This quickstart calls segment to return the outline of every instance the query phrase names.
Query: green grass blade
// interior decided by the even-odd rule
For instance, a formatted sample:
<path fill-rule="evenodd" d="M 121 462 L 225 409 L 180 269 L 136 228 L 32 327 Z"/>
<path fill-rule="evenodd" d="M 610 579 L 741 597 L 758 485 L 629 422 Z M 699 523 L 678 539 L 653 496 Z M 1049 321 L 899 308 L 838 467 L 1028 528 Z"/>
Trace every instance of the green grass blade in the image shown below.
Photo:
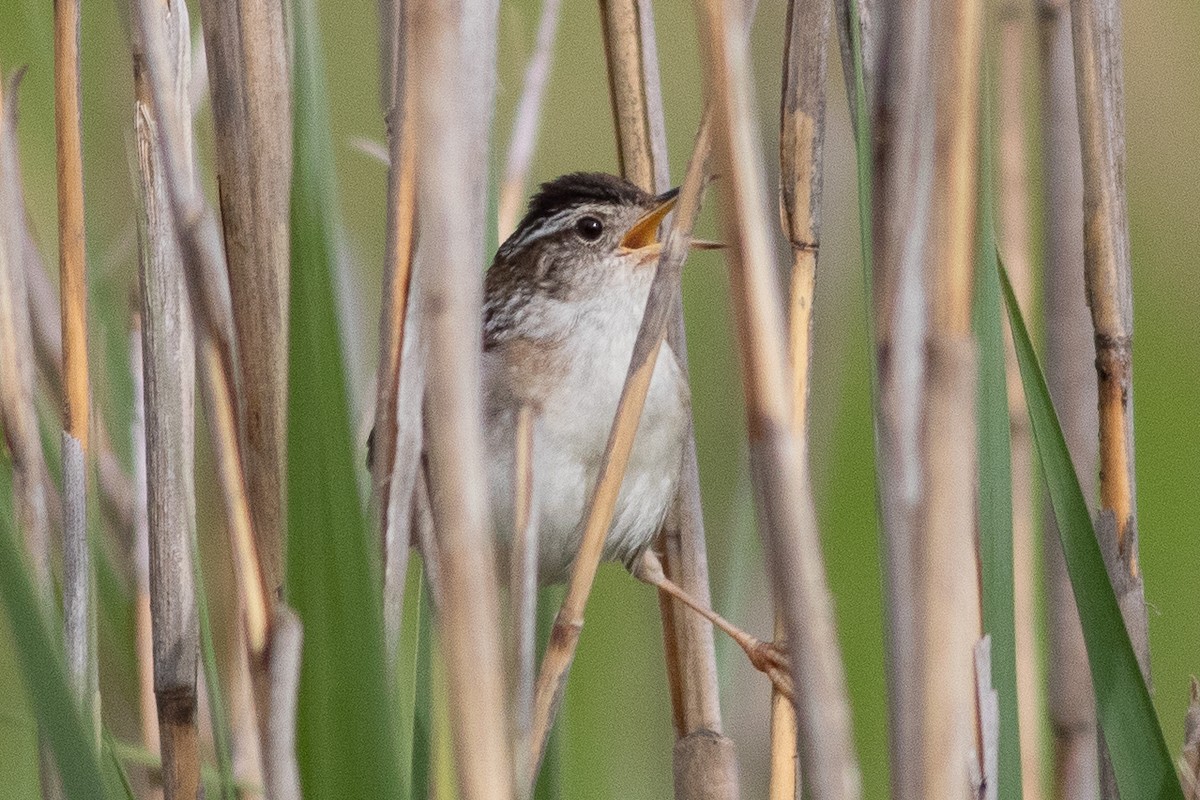
<path fill-rule="evenodd" d="M 110 796 L 122 798 L 124 800 L 137 800 L 137 796 L 134 791 L 127 773 L 117 753 L 114 739 L 110 732 L 106 729 L 103 734 L 102 745 Z"/>
<path fill-rule="evenodd" d="M 992 683 L 997 692 L 999 705 L 999 736 L 998 793 L 999 800 L 1019 800 L 1023 797 L 1018 711 L 1014 589 L 1011 430 L 1007 394 L 1006 358 L 994 223 L 993 146 L 990 130 L 990 100 L 986 87 L 980 148 L 979 248 L 977 256 L 974 325 L 979 357 L 977 408 L 979 488 L 978 502 L 984 632 L 991 636 Z"/>
<path fill-rule="evenodd" d="M 1095 694 L 1098 721 L 1104 733 L 1122 800 L 1182 800 L 1183 792 L 1142 676 L 1110 583 L 1090 515 L 1042 372 L 1007 275 L 1001 266 L 999 270 L 1041 470 L 1046 483 L 1082 625 Z"/>
<path fill-rule="evenodd" d="M 54 753 L 65 796 L 71 800 L 86 800 L 106 795 L 104 778 L 92 736 L 82 721 L 69 686 L 59 637 L 51 635 L 45 625 L 35 590 L 29 579 L 22 550 L 11 523 L 14 518 L 10 492 L 0 490 L 0 594 L 15 644 L 21 673 L 39 729 L 44 734 Z M 0 470 L 7 474 L 10 466 L 1 458 Z"/>
<path fill-rule="evenodd" d="M 328 107 L 314 0 L 294 2 L 294 157 L 291 214 L 291 301 L 288 412 L 288 598 L 303 622 L 304 638 L 298 710 L 297 754 L 304 795 L 316 798 L 400 797 L 402 791 L 396 745 L 395 704 L 385 667 L 380 576 L 376 545 L 370 540 L 358 493 L 334 288 L 337 208 Z"/>

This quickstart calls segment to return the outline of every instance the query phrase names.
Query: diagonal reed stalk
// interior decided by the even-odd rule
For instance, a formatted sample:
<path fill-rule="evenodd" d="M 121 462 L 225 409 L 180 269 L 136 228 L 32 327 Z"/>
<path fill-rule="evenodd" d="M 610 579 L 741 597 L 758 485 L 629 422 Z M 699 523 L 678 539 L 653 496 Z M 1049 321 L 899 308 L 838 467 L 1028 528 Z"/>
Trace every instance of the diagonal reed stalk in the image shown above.
<path fill-rule="evenodd" d="M 974 651 L 982 634 L 980 568 L 976 526 L 977 433 L 975 411 L 978 365 L 972 328 L 978 172 L 979 111 L 983 4 L 978 0 L 959 0 L 940 9 L 939 22 L 932 26 L 932 5 L 928 7 L 933 58 L 924 74 L 932 76 L 935 107 L 931 220 L 924 271 L 929 325 L 924 338 L 924 408 L 920 417 L 918 474 L 922 484 L 912 555 L 915 570 L 920 706 L 918 763 L 920 797 L 950 797 L 981 775 L 986 777 Z M 902 302 L 892 309 L 900 315 L 908 312 Z"/>
<path fill-rule="evenodd" d="M 1011 421 L 1012 528 L 1014 571 L 1014 605 L 1017 699 L 1023 800 L 1038 800 L 1042 795 L 1041 677 L 1037 633 L 1036 499 L 1034 485 L 1033 442 L 1011 335 L 1006 335 L 1007 398 Z M 1030 259 L 1029 228 L 1030 219 L 1026 145 L 1026 121 L 1023 107 L 1027 9 L 1026 5 L 1012 1 L 999 9 L 998 98 L 998 242 L 1023 309 L 1031 308 L 1033 280 Z"/>
<path fill-rule="evenodd" d="M 712 627 L 703 619 L 659 591 L 665 650 L 677 740 L 673 751 L 675 788 L 678 797 L 733 798 L 739 795 L 736 754 L 732 740 L 723 734 Z M 624 177 L 654 194 L 668 190 L 670 180 L 652 0 L 603 0 L 600 4 L 619 160 Z M 712 605 L 694 433 L 689 422 L 679 486 L 660 535 L 665 576 L 705 606 Z M 675 295 L 666 340 L 686 376 L 688 372 L 682 293 Z"/>
<path fill-rule="evenodd" d="M 513 781 L 505 700 L 494 555 L 484 468 L 485 453 L 480 401 L 481 391 L 479 322 L 481 310 L 488 144 L 494 106 L 497 4 L 481 0 L 452 7 L 424 0 L 415 6 L 412 19 L 413 60 L 423 66 L 416 90 L 417 182 L 417 228 L 430 268 L 419 271 L 414 289 L 422 295 L 429 313 L 422 331 L 427 337 L 431 364 L 447 365 L 429 370 L 426 419 L 429 487 L 442 578 L 438 609 L 449 687 L 451 727 L 456 748 L 455 764 L 460 795 L 468 800 L 512 797 Z"/>
<path fill-rule="evenodd" d="M 1084 287 L 1083 192 L 1070 11 L 1067 0 L 1043 0 L 1038 4 L 1040 82 L 1042 86 L 1042 144 L 1045 193 L 1045 272 L 1046 369 L 1049 386 L 1075 466 L 1092 503 L 1098 466 L 1098 397 L 1095 381 L 1091 379 L 1093 351 L 1091 326 Z M 1047 700 L 1053 744 L 1053 796 L 1066 800 L 1086 800 L 1099 796 L 1095 707 L 1083 636 L 1052 513 L 1046 510 L 1044 553 L 1048 621 Z"/>
<path fill-rule="evenodd" d="M 234 4 L 204 0 L 201 5 L 216 141 L 216 161 L 229 288 L 241 370 L 233 374 L 239 397 L 239 424 L 252 517 L 268 589 L 277 592 L 282 584 L 282 489 L 286 395 L 289 247 L 288 215 L 292 141 L 288 59 L 283 0 L 242 0 Z"/>
<path fill-rule="evenodd" d="M 141 204 L 139 273 L 143 374 L 149 594 L 152 629 L 153 681 L 163 766 L 162 779 L 165 798 L 193 798 L 199 789 L 200 771 L 197 720 L 197 676 L 199 633 L 192 543 L 195 535 L 194 450 L 195 346 L 179 252 L 161 165 L 162 158 L 151 110 L 153 102 L 145 71 L 135 71 L 135 124 Z M 159 5 L 153 19 L 168 47 L 171 67 L 168 96 L 158 98 L 175 108 L 171 120 L 179 127 L 170 134 L 185 151 L 182 178 L 194 184 L 188 79 L 190 75 L 190 34 L 186 5 Z"/>
<path fill-rule="evenodd" d="M 410 542 L 411 499 L 419 463 L 420 441 L 420 388 L 412 389 L 419 372 L 411 354 L 405 359 L 406 330 L 416 303 L 409 303 L 415 250 L 415 163 L 414 74 L 410 64 L 413 48 L 410 38 L 412 0 L 394 0 L 383 5 L 390 14 L 383 19 L 392 60 L 386 66 L 380 82 L 390 88 L 386 106 L 389 158 L 386 255 L 384 264 L 383 293 L 380 323 L 380 344 L 371 461 L 374 501 L 378 510 L 384 557 L 385 648 L 390 661 L 394 660 L 398 645 Z"/>
<path fill-rule="evenodd" d="M 54 4 L 55 107 L 62 356 L 64 382 L 63 459 L 64 545 L 63 607 L 68 673 L 85 720 L 94 726 L 98 743 L 100 729 L 96 615 L 92 574 L 87 537 L 87 473 L 90 403 L 87 334 L 87 291 L 85 247 L 79 51 L 80 29 L 80 0 L 60 0 Z"/>
<path fill-rule="evenodd" d="M 539 672 L 535 694 L 534 713 L 527 773 L 518 777 L 521 796 L 527 796 L 534 783 L 560 703 L 584 621 L 584 610 L 596 575 L 622 481 L 658 355 L 666 335 L 669 317 L 680 288 L 681 266 L 690 245 L 691 232 L 698 213 L 709 144 L 707 120 L 701 126 L 675 210 L 675 216 L 661 252 L 633 349 L 630 365 L 589 502 L 582 541 L 571 572 L 566 594 L 553 626 Z"/>
<path fill-rule="evenodd" d="M 747 46 L 735 7 L 721 0 L 698 3 L 702 46 L 707 50 L 706 84 L 714 117 L 714 151 L 719 172 L 729 178 L 722 191 L 725 228 L 730 244 L 730 279 L 748 417 L 752 475 L 756 489 L 757 508 L 777 604 L 782 613 L 792 652 L 791 670 L 795 688 L 802 771 L 811 796 L 817 800 L 860 797 L 861 783 L 852 738 L 850 711 L 829 594 L 802 453 L 794 432 L 781 305 L 777 292 L 765 211 L 767 204 L 757 139 L 750 113 L 751 101 Z"/>
<path fill-rule="evenodd" d="M 780 145 L 780 186 L 782 221 L 791 252 L 788 352 L 792 378 L 792 426 L 798 439 L 801 462 L 807 466 L 809 390 L 812 349 L 811 339 L 822 204 L 825 113 L 826 59 L 831 7 L 829 2 L 804 2 L 793 0 L 788 5 L 781 100 Z M 793 706 L 777 691 L 773 691 L 771 703 L 771 775 L 769 789 L 770 800 L 792 800 L 799 797 L 797 724 Z M 786 642 L 784 618 L 776 611 L 775 638 L 777 645 Z M 803 479 L 808 480 L 808 468 L 803 469 Z"/>

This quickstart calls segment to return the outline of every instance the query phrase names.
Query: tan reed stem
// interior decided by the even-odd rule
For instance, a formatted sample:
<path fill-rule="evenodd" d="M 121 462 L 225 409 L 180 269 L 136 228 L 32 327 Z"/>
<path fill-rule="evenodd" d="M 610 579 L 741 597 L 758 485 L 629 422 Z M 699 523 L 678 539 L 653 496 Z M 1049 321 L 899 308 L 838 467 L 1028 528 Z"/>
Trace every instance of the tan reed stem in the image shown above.
<path fill-rule="evenodd" d="M 1067 0 L 1041 0 L 1038 5 L 1040 82 L 1043 87 L 1041 124 L 1045 197 L 1045 272 L 1046 369 L 1048 383 L 1072 458 L 1090 502 L 1094 502 L 1098 455 L 1098 398 L 1093 374 L 1092 334 L 1084 287 L 1083 222 L 1083 193 L 1070 12 Z M 1062 800 L 1092 800 L 1099 796 L 1096 719 L 1091 678 L 1079 618 L 1052 515 L 1048 508 L 1043 518 L 1046 600 L 1048 616 L 1047 699 L 1053 742 L 1053 796 Z"/>
<path fill-rule="evenodd" d="M 674 299 L 679 292 L 682 263 L 690 245 L 691 231 L 698 213 L 708 147 L 708 124 L 702 124 L 675 210 L 675 217 L 661 252 L 625 380 L 596 481 L 590 497 L 582 541 L 571 571 L 567 592 L 555 620 L 539 672 L 535 694 L 533 726 L 530 741 L 529 773 L 518 777 L 523 795 L 532 788 L 557 711 L 583 624 L 585 607 L 593 584 L 657 358 L 663 343 Z"/>
<path fill-rule="evenodd" d="M 421 79 L 416 82 L 417 188 L 417 231 L 430 268 L 418 271 L 416 289 L 423 296 L 429 315 L 424 319 L 431 363 L 450 366 L 428 371 L 426 418 L 429 486 L 441 573 L 439 624 L 449 682 L 456 773 L 460 795 L 468 800 L 513 797 L 513 770 L 509 744 L 495 564 L 484 468 L 485 451 L 482 419 L 479 329 L 488 147 L 494 105 L 497 5 L 491 0 L 479 0 L 452 7 L 428 0 L 416 4 L 413 19 L 414 62 L 422 65 Z"/>
<path fill-rule="evenodd" d="M 788 348 L 792 379 L 792 425 L 801 450 L 801 461 L 807 464 L 809 384 L 812 352 L 811 338 L 822 199 L 826 60 L 831 4 L 793 1 L 788 5 L 780 115 L 780 186 L 782 223 L 791 251 Z M 793 800 L 799 796 L 797 726 L 794 708 L 775 690 L 771 701 L 771 776 L 769 788 L 770 800 Z M 777 608 L 775 619 L 775 638 L 778 645 L 786 644 L 786 625 Z"/>
<path fill-rule="evenodd" d="M 852 738 L 849 705 L 828 589 L 802 452 L 795 435 L 782 312 L 767 224 L 765 184 L 751 112 L 748 54 L 740 16 L 729 2 L 710 0 L 698 4 L 701 43 L 706 52 L 706 83 L 714 119 L 714 149 L 718 173 L 727 177 L 722 187 L 723 217 L 728 240 L 731 294 L 736 319 L 748 421 L 751 462 L 759 518 L 777 602 L 782 611 L 792 649 L 791 671 L 795 687 L 802 771 L 813 799 L 859 798 L 861 783 Z"/>
<path fill-rule="evenodd" d="M 1072 33 L 1083 174 L 1085 288 L 1092 317 L 1099 402 L 1100 504 L 1097 533 L 1121 611 L 1147 686 L 1151 687 L 1149 640 L 1143 578 L 1139 570 L 1134 449 L 1132 375 L 1133 304 L 1127 202 L 1125 192 L 1125 147 L 1121 9 L 1116 0 L 1071 0 Z M 1101 797 L 1117 798 L 1116 780 L 1103 746 L 1101 754 Z"/>
<path fill-rule="evenodd" d="M 286 399 L 289 251 L 289 193 L 292 155 L 290 77 L 282 0 L 241 0 L 237 4 L 203 0 L 201 4 L 213 110 L 216 160 L 229 289 L 241 368 L 234 375 L 248 493 L 267 586 L 273 592 L 282 587 L 283 485 Z"/>
<path fill-rule="evenodd" d="M 704 620 L 685 611 L 660 591 L 666 661 L 677 739 L 673 753 L 676 796 L 702 798 L 735 798 L 740 794 L 734 743 L 723 734 L 712 629 Z M 601 0 L 601 11 L 619 159 L 624 177 L 653 193 L 667 191 L 670 180 L 652 0 Z M 665 571 L 689 596 L 705 604 L 711 603 L 705 538 L 694 433 L 689 419 L 678 490 L 665 521 L 660 539 Z M 686 336 L 681 293 L 675 298 L 666 341 L 686 376 L 688 372 Z"/>
<path fill-rule="evenodd" d="M 409 296 L 415 250 L 415 165 L 414 74 L 411 66 L 411 2 L 395 0 L 387 8 L 396 15 L 388 18 L 390 49 L 394 60 L 384 81 L 391 89 L 386 110 L 389 144 L 387 235 L 380 328 L 380 343 L 371 462 L 375 504 L 378 510 L 384 559 L 385 642 L 389 660 L 394 659 L 398 645 L 410 541 L 411 498 L 419 457 L 420 392 L 412 393 L 406 408 L 398 404 L 403 360 L 407 378 L 415 371 L 403 357 L 410 306 Z M 400 502 L 391 501 L 391 482 L 399 481 Z M 404 436 L 400 436 L 402 418 Z"/>
<path fill-rule="evenodd" d="M 84 215 L 79 46 L 80 34 L 80 0 L 55 0 L 54 11 L 55 102 L 59 256 L 64 388 L 63 475 L 64 491 L 64 553 L 63 608 L 68 672 L 84 717 L 92 723 L 99 739 L 99 698 L 94 591 L 87 539 L 86 480 L 90 409 L 87 337 L 87 294 Z"/>
<path fill-rule="evenodd" d="M 1007 397 L 1011 423 L 1015 643 L 1023 800 L 1039 800 L 1042 796 L 1042 676 L 1038 650 L 1036 595 L 1038 590 L 1033 443 L 1019 371 L 1009 331 L 1006 335 Z M 1025 43 L 1028 8 L 1020 2 L 1009 2 L 999 10 L 998 118 L 998 242 L 1005 266 L 1027 319 L 1031 310 L 1033 281 L 1030 260 L 1029 224 L 1030 219 L 1024 98 Z"/>
<path fill-rule="evenodd" d="M 536 622 L 538 579 L 538 511 L 534 470 L 536 408 L 525 402 L 517 412 L 513 469 L 513 525 L 509 568 L 514 650 L 514 673 L 513 712 L 515 733 L 514 754 L 518 776 L 528 772 L 529 739 L 533 720 L 534 687 L 536 676 Z"/>
<path fill-rule="evenodd" d="M 534 49 L 527 66 L 520 97 L 516 108 L 498 201 L 498 239 L 503 242 L 516 228 L 528 178 L 533 154 L 537 141 L 540 120 L 561 10 L 562 0 L 543 0 Z"/>
<path fill-rule="evenodd" d="M 199 647 L 199 630 L 193 557 L 195 529 L 194 454 L 195 343 L 187 301 L 185 281 L 162 168 L 162 158 L 151 110 L 154 102 L 144 69 L 135 71 L 135 125 L 141 200 L 139 276 L 144 387 L 146 492 L 148 516 L 149 579 L 154 685 L 163 768 L 163 787 L 166 800 L 195 797 L 199 789 L 197 666 Z M 190 73 L 190 35 L 186 5 L 158 5 L 152 24 L 157 25 L 170 53 L 169 94 L 158 99 L 174 106 L 173 122 L 179 127 L 170 134 L 188 155 L 180 178 L 195 183 L 191 162 L 191 117 L 187 83 Z"/>
<path fill-rule="evenodd" d="M 929 327 L 926 338 L 924 430 L 919 433 L 924 486 L 913 553 L 917 582 L 918 658 L 921 692 L 919 764 L 921 797 L 949 797 L 985 773 L 974 650 L 983 633 L 979 557 L 975 531 L 975 477 L 977 472 L 975 402 L 977 366 L 970 319 L 973 301 L 978 168 L 979 99 L 983 6 L 981 0 L 961 0 L 939 7 L 937 23 L 931 25 L 932 69 L 936 113 L 931 225 L 925 272 L 929 302 Z"/>

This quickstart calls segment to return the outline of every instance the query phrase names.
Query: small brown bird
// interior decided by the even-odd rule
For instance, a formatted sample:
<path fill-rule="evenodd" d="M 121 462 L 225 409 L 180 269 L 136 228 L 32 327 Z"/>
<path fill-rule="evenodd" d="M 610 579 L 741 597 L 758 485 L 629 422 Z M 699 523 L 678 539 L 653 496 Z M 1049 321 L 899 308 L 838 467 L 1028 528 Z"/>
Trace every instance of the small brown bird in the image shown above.
<path fill-rule="evenodd" d="M 543 184 L 516 230 L 500 248 L 485 281 L 483 347 L 484 407 L 491 493 L 497 537 L 506 545 L 513 529 L 513 466 L 517 412 L 525 403 L 535 410 L 534 493 L 538 500 L 538 563 L 541 583 L 565 581 L 581 542 L 589 494 L 596 480 L 658 260 L 658 226 L 675 202 L 675 190 L 655 197 L 619 178 L 599 173 L 574 173 Z M 620 560 L 630 567 L 659 530 L 678 481 L 690 399 L 687 383 L 673 352 L 665 343 L 660 352 L 603 553 L 606 560 Z"/>

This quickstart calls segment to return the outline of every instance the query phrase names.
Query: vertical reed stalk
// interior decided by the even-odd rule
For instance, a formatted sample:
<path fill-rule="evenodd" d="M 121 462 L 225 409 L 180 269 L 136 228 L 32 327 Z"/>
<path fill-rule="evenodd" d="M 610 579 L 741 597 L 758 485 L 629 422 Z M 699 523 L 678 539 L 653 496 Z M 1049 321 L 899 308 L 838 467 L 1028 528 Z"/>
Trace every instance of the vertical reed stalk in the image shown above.
<path fill-rule="evenodd" d="M 660 593 L 668 678 L 673 703 L 677 741 L 673 752 L 676 797 L 734 798 L 739 795 L 736 756 L 733 741 L 723 734 L 712 627 L 702 618 Z M 625 177 L 653 194 L 668 190 L 670 181 L 652 0 L 601 0 L 600 4 L 620 166 Z M 694 431 L 689 421 L 678 491 L 666 518 L 661 537 L 665 575 L 706 607 L 711 600 Z M 689 371 L 681 292 L 675 297 L 666 341 L 686 376 Z"/>
<path fill-rule="evenodd" d="M 1180 768 L 1186 800 L 1200 800 L 1200 682 L 1193 676 L 1189 686 L 1190 699 L 1185 718 L 1184 731 L 1184 740 L 1180 762 Z"/>
<path fill-rule="evenodd" d="M 1041 0 L 1038 5 L 1040 82 L 1042 86 L 1042 142 L 1045 195 L 1045 273 L 1046 367 L 1048 383 L 1074 463 L 1089 500 L 1093 502 L 1098 463 L 1098 398 L 1095 383 L 1091 378 L 1093 353 L 1090 321 L 1085 300 L 1083 238 L 1083 191 L 1070 10 L 1067 0 Z M 1098 797 L 1096 719 L 1091 680 L 1079 617 L 1060 546 L 1053 514 L 1046 510 L 1044 546 L 1048 621 L 1047 698 L 1053 742 L 1054 796 L 1063 800 L 1089 800 Z"/>
<path fill-rule="evenodd" d="M 1038 800 L 1042 797 L 1041 674 L 1037 641 L 1036 610 L 1037 581 L 1033 441 L 1018 367 L 1010 333 L 1006 337 L 1007 394 L 1011 428 L 1012 502 L 1014 569 L 1014 609 L 1021 775 L 1024 800 Z M 1028 312 L 1032 302 L 1032 276 L 1029 237 L 1029 192 L 1025 138 L 1024 87 L 1026 5 L 1011 1 L 999 10 L 998 121 L 999 185 L 998 243 L 1020 304 Z"/>
<path fill-rule="evenodd" d="M 528 404 L 522 404 L 517 415 L 513 469 L 513 526 L 509 568 L 514 650 L 513 698 L 515 739 L 514 746 L 517 776 L 530 772 L 530 765 L 522 762 L 529 754 L 528 740 L 532 730 L 536 660 L 538 569 L 538 510 L 534 469 L 536 409 Z"/>
<path fill-rule="evenodd" d="M 916 597 L 916 537 L 922 522 L 920 515 L 924 494 L 920 443 L 923 425 L 920 410 L 925 407 L 927 304 L 923 273 L 933 177 L 933 130 L 929 25 L 930 4 L 925 0 L 906 0 L 892 7 L 876 67 L 880 85 L 873 87 L 874 103 L 871 115 L 872 157 L 874 164 L 871 217 L 872 307 L 877 388 L 876 409 L 878 491 L 883 537 L 886 607 L 887 676 L 892 794 L 895 800 L 921 799 L 921 697 L 917 643 L 920 621 Z"/>
<path fill-rule="evenodd" d="M 1093 324 L 1099 405 L 1100 509 L 1097 532 L 1119 605 L 1147 686 L 1151 687 L 1149 641 L 1143 579 L 1139 569 L 1134 450 L 1132 376 L 1133 307 L 1127 202 L 1125 192 L 1125 142 L 1121 12 L 1118 0 L 1071 0 L 1072 29 L 1083 175 L 1085 286 Z M 1117 797 L 1116 782 L 1106 753 L 1102 750 L 1101 792 L 1104 797 Z"/>
<path fill-rule="evenodd" d="M 68 673 L 84 718 L 94 725 L 99 742 L 99 698 L 95 608 L 87 534 L 86 482 L 90 409 L 87 337 L 87 290 L 85 245 L 79 48 L 80 30 L 80 0 L 56 0 L 54 7 L 55 102 L 57 166 L 58 224 L 64 390 L 63 470 L 64 530 L 63 607 Z"/>
<path fill-rule="evenodd" d="M 723 216 L 728 237 L 731 292 L 737 326 L 750 441 L 751 468 L 765 549 L 769 556 L 776 601 L 783 614 L 792 651 L 791 670 L 795 687 L 802 771 L 813 799 L 859 798 L 862 787 L 852 740 L 850 711 L 829 594 L 802 452 L 794 432 L 781 303 L 777 293 L 766 215 L 766 193 L 751 112 L 748 54 L 740 17 L 730 2 L 709 0 L 698 5 L 702 45 L 707 51 L 707 86 L 714 117 L 714 150 L 719 173 L 728 177 L 723 189 Z"/>
<path fill-rule="evenodd" d="M 918 511 L 920 528 L 914 543 L 921 704 L 919 764 L 921 797 L 952 797 L 984 770 L 974 650 L 982 634 L 980 572 L 975 513 L 977 446 L 975 406 L 977 363 L 970 316 L 973 302 L 978 169 L 979 97 L 983 6 L 981 0 L 959 0 L 941 9 L 938 24 L 930 26 L 935 106 L 931 229 L 925 269 L 930 324 L 925 337 L 925 405 L 920 436 L 923 499 Z"/>
<path fill-rule="evenodd" d="M 791 249 L 791 270 L 788 324 L 788 347 L 792 381 L 792 426 L 798 441 L 801 463 L 807 465 L 809 391 L 812 351 L 813 306 L 819 245 L 823 182 L 823 158 L 825 115 L 826 58 L 831 8 L 829 2 L 792 0 L 788 5 L 781 100 L 780 145 L 781 207 L 784 232 Z M 770 800 L 792 800 L 799 796 L 797 726 L 794 708 L 779 691 L 773 691 L 771 705 L 771 775 L 769 791 Z M 776 609 L 775 638 L 777 645 L 786 643 L 785 619 Z M 802 478 L 809 480 L 807 467 Z"/>
<path fill-rule="evenodd" d="M 658 355 L 666 335 L 669 317 L 679 291 L 682 263 L 690 245 L 691 233 L 698 213 L 709 146 L 707 117 L 700 130 L 675 209 L 675 216 L 660 255 L 633 350 L 630 363 L 595 484 L 591 492 L 581 545 L 572 568 L 567 591 L 553 626 L 537 679 L 529 760 L 530 772 L 518 777 L 523 794 L 532 788 L 560 702 L 583 625 L 585 607 L 596 575 L 622 481 Z"/>
<path fill-rule="evenodd" d="M 282 0 L 241 0 L 235 4 L 202 0 L 202 9 L 216 139 L 216 158 L 229 287 L 241 369 L 232 377 L 239 390 L 239 422 L 251 510 L 268 589 L 277 592 L 282 585 L 283 459 L 286 402 L 289 248 L 289 195 L 292 147 L 289 69 Z"/>
<path fill-rule="evenodd" d="M 487 157 L 495 91 L 496 2 L 479 0 L 452 7 L 423 0 L 413 9 L 414 62 L 422 65 L 423 74 L 416 91 L 418 234 L 429 255 L 429 269 L 420 271 L 417 291 L 424 295 L 429 314 L 425 324 L 431 361 L 454 368 L 430 369 L 427 393 L 428 471 L 442 577 L 440 627 L 446 656 L 459 792 L 468 800 L 512 797 L 513 783 L 500 640 L 496 574 L 484 466 L 480 362 L 481 274 L 484 242 Z"/>
<path fill-rule="evenodd" d="M 150 23 L 159 27 L 158 35 L 167 43 L 171 71 L 167 77 L 168 94 L 154 99 L 145 70 L 135 70 L 136 103 L 135 126 L 142 206 L 139 269 L 145 424 L 145 452 L 149 554 L 149 588 L 153 637 L 154 684 L 163 767 L 163 786 L 166 799 L 195 797 L 199 789 L 197 665 L 199 652 L 199 630 L 192 542 L 195 535 L 194 448 L 195 347 L 179 251 L 162 166 L 161 150 L 151 110 L 156 101 L 173 104 L 175 130 L 168 135 L 180 144 L 184 154 L 180 178 L 194 185 L 188 79 L 190 75 L 190 32 L 185 4 L 159 4 Z"/>
<path fill-rule="evenodd" d="M 385 649 L 390 659 L 394 659 L 399 640 L 410 539 L 411 498 L 419 459 L 420 392 L 411 393 L 405 408 L 398 403 L 402 371 L 411 385 L 412 359 L 403 359 L 410 304 L 409 296 L 415 250 L 415 162 L 414 75 L 410 62 L 413 50 L 410 38 L 412 0 L 392 0 L 387 7 L 394 14 L 386 19 L 392 59 L 382 81 L 391 89 L 386 110 L 389 144 L 387 234 L 380 327 L 380 347 L 371 460 L 374 495 L 381 528 L 384 558 Z M 397 480 L 398 502 L 391 501 L 391 482 Z"/>

